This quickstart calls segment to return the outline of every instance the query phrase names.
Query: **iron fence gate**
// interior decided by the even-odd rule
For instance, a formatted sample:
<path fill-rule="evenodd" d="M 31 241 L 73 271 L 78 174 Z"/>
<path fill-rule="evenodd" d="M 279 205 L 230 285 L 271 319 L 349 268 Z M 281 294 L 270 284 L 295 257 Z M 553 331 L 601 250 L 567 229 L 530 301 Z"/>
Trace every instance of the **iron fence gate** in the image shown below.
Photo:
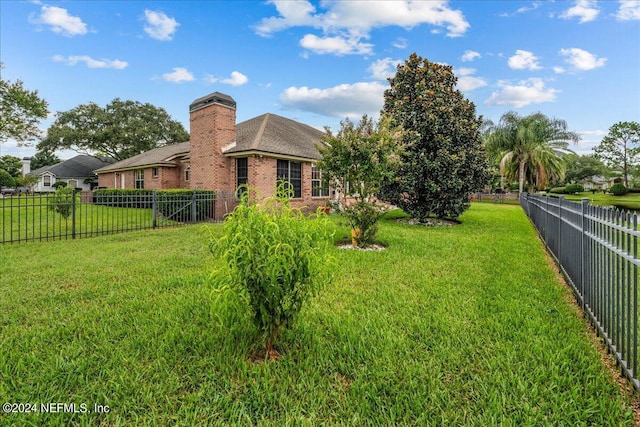
<path fill-rule="evenodd" d="M 220 210 L 220 206 L 229 209 L 229 203 L 218 204 L 219 200 L 214 192 L 186 191 L 174 193 L 159 191 L 148 191 L 135 194 L 106 194 L 74 191 L 62 198 L 54 193 L 15 196 L 0 198 L 0 243 L 82 238 L 135 230 L 174 226 L 204 221 L 220 221 L 225 213 Z"/>
<path fill-rule="evenodd" d="M 638 378 L 638 267 L 640 263 L 638 256 L 638 214 L 609 207 L 595 206 L 588 203 L 588 199 L 576 202 L 554 197 L 522 194 L 521 204 L 549 250 L 555 258 L 581 306 L 593 326 L 605 341 L 611 353 L 615 356 L 625 375 L 631 382 L 636 390 L 640 390 L 640 382 Z"/>

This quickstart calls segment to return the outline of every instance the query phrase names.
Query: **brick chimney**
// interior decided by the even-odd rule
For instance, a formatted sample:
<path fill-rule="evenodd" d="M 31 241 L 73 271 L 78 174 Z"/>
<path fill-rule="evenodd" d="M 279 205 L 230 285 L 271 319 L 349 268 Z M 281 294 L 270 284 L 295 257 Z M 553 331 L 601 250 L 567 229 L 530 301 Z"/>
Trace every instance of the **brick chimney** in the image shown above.
<path fill-rule="evenodd" d="M 217 92 L 197 99 L 190 104 L 190 166 L 191 170 L 190 185 L 191 189 L 200 189 L 215 190 L 219 192 L 233 192 L 235 188 L 235 176 L 232 159 L 225 157 L 222 153 L 222 148 L 236 141 L 236 101 L 228 95 Z"/>

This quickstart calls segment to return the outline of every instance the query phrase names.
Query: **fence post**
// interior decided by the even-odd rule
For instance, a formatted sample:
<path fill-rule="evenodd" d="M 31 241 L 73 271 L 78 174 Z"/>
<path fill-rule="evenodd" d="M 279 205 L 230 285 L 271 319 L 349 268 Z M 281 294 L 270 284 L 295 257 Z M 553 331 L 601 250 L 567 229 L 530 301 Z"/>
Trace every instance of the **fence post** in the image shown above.
<path fill-rule="evenodd" d="M 587 286 L 586 283 L 588 275 L 585 270 L 588 268 L 590 262 L 587 258 L 588 243 L 587 236 L 587 225 L 588 223 L 585 217 L 588 210 L 589 198 L 582 198 L 581 203 L 581 256 L 580 293 L 583 312 L 586 312 L 586 297 L 585 295 Z"/>
<path fill-rule="evenodd" d="M 559 198 L 558 209 L 558 235 L 557 233 L 558 239 L 558 251 L 557 258 L 559 263 L 562 264 L 561 258 L 562 250 L 561 251 L 562 243 L 562 212 L 563 206 L 564 196 L 560 196 Z"/>
<path fill-rule="evenodd" d="M 154 229 L 157 228 L 157 203 L 156 192 L 154 189 L 152 192 L 152 226 Z"/>
<path fill-rule="evenodd" d="M 197 191 L 193 190 L 191 200 L 191 217 L 192 223 L 196 223 L 197 219 L 196 200 L 196 192 Z"/>
<path fill-rule="evenodd" d="M 72 239 L 76 239 L 76 198 L 77 190 L 74 188 L 72 192 Z"/>

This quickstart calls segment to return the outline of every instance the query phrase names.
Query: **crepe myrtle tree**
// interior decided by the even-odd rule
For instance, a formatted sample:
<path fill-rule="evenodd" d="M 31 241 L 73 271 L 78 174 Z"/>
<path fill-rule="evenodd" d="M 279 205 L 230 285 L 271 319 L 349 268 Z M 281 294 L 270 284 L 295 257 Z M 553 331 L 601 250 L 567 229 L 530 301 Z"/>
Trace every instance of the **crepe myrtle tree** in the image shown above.
<path fill-rule="evenodd" d="M 323 138 L 323 145 L 318 148 L 323 158 L 317 164 L 323 172 L 323 178 L 336 189 L 338 197 L 335 207 L 348 221 L 352 229 L 353 242 L 357 246 L 368 246 L 374 242 L 377 229 L 377 222 L 386 210 L 386 206 L 379 203 L 376 197 L 382 183 L 392 178 L 400 165 L 403 132 L 390 126 L 390 120 L 383 116 L 377 124 L 365 114 L 360 121 L 356 124 L 347 119 L 341 122 L 341 129 L 334 135 L 328 128 Z"/>
<path fill-rule="evenodd" d="M 468 207 L 471 193 L 481 190 L 489 180 L 488 163 L 482 142 L 482 118 L 476 115 L 475 105 L 464 97 L 456 87 L 457 79 L 450 66 L 441 65 L 422 58 L 415 54 L 398 67 L 395 75 L 389 79 L 390 87 L 385 91 L 383 113 L 391 119 L 390 125 L 402 127 L 405 131 L 405 148 L 401 156 L 401 164 L 397 174 L 383 185 L 380 192 L 380 198 L 402 208 L 406 213 L 423 222 L 430 216 L 455 219 Z"/>

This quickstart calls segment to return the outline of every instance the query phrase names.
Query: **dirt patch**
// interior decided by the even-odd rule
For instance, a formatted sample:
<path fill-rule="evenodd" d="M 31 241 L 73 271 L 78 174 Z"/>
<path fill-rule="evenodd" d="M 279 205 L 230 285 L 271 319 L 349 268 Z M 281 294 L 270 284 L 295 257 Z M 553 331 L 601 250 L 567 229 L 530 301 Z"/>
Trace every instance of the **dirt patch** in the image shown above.
<path fill-rule="evenodd" d="M 336 245 L 338 249 L 352 250 L 367 251 L 383 251 L 387 249 L 386 247 L 378 244 L 375 244 L 364 247 L 355 246 L 350 243 L 339 243 Z"/>

